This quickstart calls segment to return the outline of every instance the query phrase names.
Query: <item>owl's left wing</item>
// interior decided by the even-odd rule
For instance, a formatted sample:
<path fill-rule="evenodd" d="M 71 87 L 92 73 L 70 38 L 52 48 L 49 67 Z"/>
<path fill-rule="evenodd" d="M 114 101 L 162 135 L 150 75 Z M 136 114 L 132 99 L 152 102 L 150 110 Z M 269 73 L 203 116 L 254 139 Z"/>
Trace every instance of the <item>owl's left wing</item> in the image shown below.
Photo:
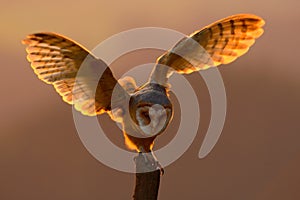
<path fill-rule="evenodd" d="M 263 19 L 257 16 L 249 14 L 237 14 L 220 20 L 212 24 L 205 27 L 199 31 L 194 32 L 194 33 L 178 42 L 174 47 L 157 59 L 157 65 L 155 70 L 152 74 L 154 79 L 164 80 L 164 76 L 168 76 L 169 71 L 158 66 L 166 65 L 170 67 L 180 74 L 187 74 L 212 67 L 230 63 L 247 52 L 252 45 L 254 44 L 255 40 L 263 34 L 263 30 L 262 28 L 265 23 Z"/>
<path fill-rule="evenodd" d="M 54 33 L 37 33 L 26 36 L 28 37 L 21 42 L 27 46 L 26 50 L 28 54 L 27 59 L 31 62 L 31 66 L 38 77 L 41 80 L 48 84 L 52 84 L 57 92 L 61 95 L 64 101 L 70 104 L 74 104 L 75 108 L 83 114 L 86 115 L 91 116 L 104 113 L 111 110 L 111 99 L 113 90 L 116 86 L 115 98 L 123 99 L 127 95 L 114 77 L 110 69 L 102 60 L 98 59 L 82 46 L 64 36 Z M 118 99 L 115 99 L 116 103 Z"/>

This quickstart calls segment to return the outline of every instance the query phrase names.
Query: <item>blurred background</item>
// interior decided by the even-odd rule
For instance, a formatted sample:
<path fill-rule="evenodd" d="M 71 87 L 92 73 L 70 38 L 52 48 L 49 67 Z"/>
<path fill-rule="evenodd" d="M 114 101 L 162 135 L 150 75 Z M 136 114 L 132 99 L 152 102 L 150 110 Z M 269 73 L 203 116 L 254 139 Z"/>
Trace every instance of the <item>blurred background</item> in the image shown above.
<path fill-rule="evenodd" d="M 0 11 L 1 33 L 1 78 L 0 169 L 0 200 L 24 200 L 47 199 L 65 200 L 130 199 L 133 193 L 134 175 L 117 171 L 105 166 L 91 156 L 82 144 L 78 136 L 73 122 L 71 106 L 64 103 L 51 86 L 43 83 L 37 78 L 26 59 L 25 47 L 20 42 L 27 34 L 40 31 L 54 31 L 74 39 L 89 49 L 93 49 L 99 43 L 112 35 L 132 28 L 150 26 L 170 28 L 188 34 L 221 18 L 238 13 L 252 13 L 262 17 L 266 20 L 265 33 L 247 54 L 233 63 L 219 68 L 224 80 L 228 102 L 228 112 L 222 135 L 212 152 L 204 159 L 198 159 L 198 152 L 208 126 L 210 117 L 210 101 L 206 86 L 201 76 L 192 74 L 187 76 L 197 92 L 201 109 L 200 129 L 193 144 L 181 158 L 166 168 L 161 183 L 159 199 L 202 199 L 217 200 L 221 199 L 240 200 L 280 200 L 284 199 L 293 200 L 300 199 L 300 125 L 299 120 L 300 114 L 300 69 L 298 64 L 300 24 L 299 2 L 295 0 L 236 1 L 232 0 L 192 1 L 134 1 L 86 1 L 80 2 L 51 0 L 53 1 L 2 1 Z M 163 52 L 144 50 L 123 56 L 112 64 L 113 71 L 120 76 L 135 65 L 154 61 Z M 113 133 L 107 135 L 115 143 L 124 148 L 122 134 L 105 114 L 98 119 Z M 173 122 L 165 134 L 157 139 L 157 148 L 166 144 L 174 137 L 180 113 L 176 112 Z"/>

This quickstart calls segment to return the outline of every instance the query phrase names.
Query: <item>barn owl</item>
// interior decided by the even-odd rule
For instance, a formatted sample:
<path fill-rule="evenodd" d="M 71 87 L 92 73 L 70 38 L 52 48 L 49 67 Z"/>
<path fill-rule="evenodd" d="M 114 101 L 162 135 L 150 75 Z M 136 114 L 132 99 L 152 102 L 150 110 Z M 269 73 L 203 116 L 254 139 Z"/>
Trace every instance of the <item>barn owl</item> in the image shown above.
<path fill-rule="evenodd" d="M 262 36 L 264 20 L 257 16 L 249 14 L 238 14 L 220 20 L 205 27 L 180 40 L 175 46 L 158 58 L 148 81 L 142 86 L 137 86 L 133 78 L 129 77 L 117 80 L 109 67 L 101 60 L 96 58 L 92 53 L 76 42 L 64 36 L 54 33 L 43 32 L 28 35 L 22 42 L 27 46 L 27 59 L 31 62 L 31 66 L 39 79 L 54 86 L 55 90 L 60 94 L 65 102 L 73 104 L 76 109 L 84 115 L 93 116 L 107 113 L 115 121 L 121 123 L 126 144 L 128 148 L 140 152 L 151 152 L 154 144 L 154 139 L 166 129 L 173 116 L 173 108 L 169 95 L 170 87 L 168 83 L 169 77 L 175 72 L 182 74 L 187 74 L 217 66 L 230 63 L 248 51 L 258 37 Z M 77 73 L 81 67 L 85 69 L 83 73 Z"/>

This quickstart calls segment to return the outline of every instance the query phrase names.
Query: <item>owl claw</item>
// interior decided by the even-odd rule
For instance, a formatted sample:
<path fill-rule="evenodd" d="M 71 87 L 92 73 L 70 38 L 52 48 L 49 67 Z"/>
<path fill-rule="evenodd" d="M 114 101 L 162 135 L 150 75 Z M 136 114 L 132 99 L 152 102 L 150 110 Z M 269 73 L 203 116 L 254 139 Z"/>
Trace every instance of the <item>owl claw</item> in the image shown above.
<path fill-rule="evenodd" d="M 137 164 L 138 160 L 143 163 L 144 166 L 148 169 L 153 169 L 150 171 L 153 171 L 159 169 L 161 175 L 164 175 L 164 169 L 154 155 L 153 152 L 145 153 L 139 152 L 139 155 L 133 159 Z"/>
<path fill-rule="evenodd" d="M 165 172 L 164 169 L 158 161 L 157 160 L 157 165 L 160 171 L 160 175 L 163 176 Z"/>
<path fill-rule="evenodd" d="M 164 169 L 159 162 L 151 150 L 151 154 L 144 154 L 144 158 L 153 166 L 153 168 L 158 169 L 160 170 L 160 174 L 163 175 L 164 175 Z"/>

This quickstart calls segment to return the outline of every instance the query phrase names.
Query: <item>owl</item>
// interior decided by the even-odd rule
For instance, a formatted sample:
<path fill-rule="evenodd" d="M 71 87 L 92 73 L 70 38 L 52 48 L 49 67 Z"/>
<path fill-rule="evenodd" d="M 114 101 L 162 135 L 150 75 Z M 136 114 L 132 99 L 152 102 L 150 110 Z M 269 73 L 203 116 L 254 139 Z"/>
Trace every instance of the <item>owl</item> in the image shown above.
<path fill-rule="evenodd" d="M 238 14 L 220 20 L 205 27 L 180 40 L 177 44 L 158 58 L 148 81 L 143 86 L 137 86 L 133 78 L 129 77 L 117 80 L 109 67 L 85 48 L 67 37 L 54 33 L 43 32 L 28 35 L 22 42 L 26 45 L 27 57 L 33 70 L 40 80 L 52 85 L 65 102 L 74 105 L 75 109 L 87 116 L 94 116 L 106 113 L 116 122 L 121 123 L 126 146 L 130 149 L 145 153 L 152 151 L 155 138 L 165 130 L 172 119 L 173 113 L 173 107 L 169 95 L 170 87 L 168 80 L 172 73 L 188 74 L 224 64 L 230 63 L 247 52 L 254 43 L 256 39 L 262 35 L 263 31 L 264 20 L 257 16 L 249 14 Z"/>

